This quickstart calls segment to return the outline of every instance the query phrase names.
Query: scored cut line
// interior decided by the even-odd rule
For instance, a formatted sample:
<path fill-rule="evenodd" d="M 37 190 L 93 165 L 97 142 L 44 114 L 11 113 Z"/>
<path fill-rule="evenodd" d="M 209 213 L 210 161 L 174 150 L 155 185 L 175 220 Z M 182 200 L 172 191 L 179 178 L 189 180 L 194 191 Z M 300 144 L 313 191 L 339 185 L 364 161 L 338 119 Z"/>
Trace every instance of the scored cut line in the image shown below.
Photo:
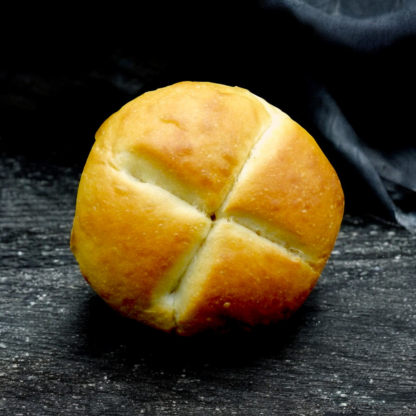
<path fill-rule="evenodd" d="M 199 209 L 194 205 L 185 200 L 174 193 L 156 184 L 144 181 L 138 177 L 132 174 L 129 170 L 123 169 L 123 167 L 111 162 L 110 166 L 116 170 L 126 175 L 132 179 L 148 185 L 153 186 L 169 194 L 204 215 L 213 223 L 215 222 L 217 218 L 223 218 L 238 224 L 249 230 L 258 236 L 267 240 L 284 250 L 290 257 L 296 257 L 309 266 L 309 256 L 297 247 L 288 245 L 284 240 L 280 241 L 271 238 L 263 233 L 257 232 L 259 231 L 239 222 L 239 221 L 231 216 L 226 215 L 222 216 L 218 215 L 226 204 L 235 189 L 236 185 L 243 173 L 244 169 L 252 158 L 255 149 L 261 146 L 262 139 L 264 139 L 269 131 L 274 125 L 278 116 L 276 112 L 269 109 L 262 99 L 257 99 L 264 107 L 271 117 L 271 123 L 262 133 L 251 148 L 245 161 L 236 177 L 230 190 L 224 198 L 223 202 L 217 210 L 210 216 L 207 212 Z M 194 254 L 194 258 L 197 255 L 203 243 L 207 238 L 212 228 L 212 226 L 201 242 L 200 246 Z M 186 267 L 185 273 L 189 266 L 191 259 Z"/>
<path fill-rule="evenodd" d="M 250 162 L 256 149 L 261 146 L 262 140 L 267 137 L 268 133 L 274 126 L 278 117 L 276 112 L 272 113 L 264 104 L 261 99 L 259 100 L 271 116 L 271 123 L 262 133 L 251 148 L 240 170 L 236 176 L 230 189 L 219 208 L 210 216 L 206 211 L 199 209 L 195 206 L 177 195 L 161 186 L 141 179 L 128 170 L 118 165 L 112 161 L 107 165 L 120 173 L 127 176 L 130 180 L 139 182 L 155 188 L 168 194 L 202 214 L 211 221 L 211 226 L 207 231 L 203 238 L 201 239 L 197 248 L 193 250 L 193 254 L 185 264 L 179 276 L 174 279 L 173 284 L 169 292 L 161 296 L 167 298 L 172 307 L 172 319 L 176 328 L 178 326 L 177 319 L 177 309 L 175 305 L 176 294 L 180 289 L 186 275 L 193 260 L 198 258 L 199 254 L 205 245 L 208 238 L 214 226 L 216 219 L 221 217 L 218 214 L 226 204 L 235 189 L 238 182 L 243 174 L 245 168 Z M 295 259 L 300 261 L 309 268 L 313 270 L 305 256 L 305 254 L 296 247 L 288 247 L 288 245 L 270 238 L 249 227 L 245 224 L 241 224 L 231 216 L 225 215 L 221 218 L 243 227 L 258 238 L 266 240 L 281 250 L 288 258 Z M 159 301 L 155 299 L 156 304 Z"/>

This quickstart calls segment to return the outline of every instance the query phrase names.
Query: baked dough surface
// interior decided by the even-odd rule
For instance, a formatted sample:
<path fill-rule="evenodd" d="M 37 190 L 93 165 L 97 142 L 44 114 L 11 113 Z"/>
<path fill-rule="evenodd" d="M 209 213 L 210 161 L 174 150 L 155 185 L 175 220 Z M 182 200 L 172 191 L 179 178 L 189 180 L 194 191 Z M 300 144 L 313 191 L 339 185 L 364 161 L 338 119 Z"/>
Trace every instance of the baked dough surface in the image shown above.
<path fill-rule="evenodd" d="M 226 328 L 231 321 L 247 326 L 272 323 L 288 316 L 300 307 L 314 286 L 333 248 L 343 215 L 344 197 L 336 173 L 312 137 L 287 115 L 246 90 L 209 83 L 184 82 L 141 95 L 112 116 L 100 128 L 80 181 L 76 211 L 71 239 L 71 248 L 87 281 L 101 297 L 120 313 L 166 331 L 174 330 L 180 334 L 188 335 L 208 329 Z"/>

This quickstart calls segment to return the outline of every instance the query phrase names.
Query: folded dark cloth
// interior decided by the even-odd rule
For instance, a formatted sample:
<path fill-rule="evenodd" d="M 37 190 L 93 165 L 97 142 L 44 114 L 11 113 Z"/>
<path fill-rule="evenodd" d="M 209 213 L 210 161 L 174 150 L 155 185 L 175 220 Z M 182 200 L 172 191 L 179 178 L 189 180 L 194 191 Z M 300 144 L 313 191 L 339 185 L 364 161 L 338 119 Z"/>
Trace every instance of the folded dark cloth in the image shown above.
<path fill-rule="evenodd" d="M 416 91 L 416 66 L 414 57 L 416 49 L 416 0 L 399 1 L 384 0 L 363 2 L 343 0 L 259 0 L 260 7 L 275 16 L 286 13 L 294 17 L 297 25 L 315 38 L 312 48 L 315 59 L 315 68 L 310 70 L 304 80 L 306 106 L 301 117 L 328 153 L 341 178 L 346 194 L 347 208 L 355 212 L 366 213 L 391 222 L 397 222 L 416 233 L 416 138 L 414 125 L 416 118 L 414 99 Z"/>

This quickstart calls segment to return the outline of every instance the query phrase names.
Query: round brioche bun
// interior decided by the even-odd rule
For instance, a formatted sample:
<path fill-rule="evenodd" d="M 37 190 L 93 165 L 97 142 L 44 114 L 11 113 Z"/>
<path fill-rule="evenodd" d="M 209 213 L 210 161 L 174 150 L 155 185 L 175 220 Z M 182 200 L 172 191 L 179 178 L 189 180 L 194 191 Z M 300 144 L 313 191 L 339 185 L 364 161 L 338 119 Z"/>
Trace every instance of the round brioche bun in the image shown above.
<path fill-rule="evenodd" d="M 71 248 L 88 283 L 113 308 L 124 315 L 165 331 L 188 335 L 207 330 L 223 331 L 237 324 L 246 327 L 276 322 L 289 316 L 301 306 L 315 285 L 334 246 L 343 215 L 344 196 L 337 174 L 312 137 L 286 114 L 244 89 L 205 82 L 182 82 L 140 96 L 124 106 L 101 125 L 81 178 L 71 239 Z"/>

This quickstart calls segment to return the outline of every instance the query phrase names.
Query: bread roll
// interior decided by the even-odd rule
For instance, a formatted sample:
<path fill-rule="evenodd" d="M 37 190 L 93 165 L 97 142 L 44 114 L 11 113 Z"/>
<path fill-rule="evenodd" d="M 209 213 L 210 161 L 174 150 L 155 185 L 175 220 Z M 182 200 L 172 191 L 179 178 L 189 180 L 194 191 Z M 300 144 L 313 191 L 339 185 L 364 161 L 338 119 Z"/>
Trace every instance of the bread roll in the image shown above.
<path fill-rule="evenodd" d="M 109 118 L 99 129 L 81 178 L 71 239 L 71 248 L 88 283 L 112 307 L 124 315 L 165 331 L 188 335 L 207 330 L 225 330 L 236 325 L 246 327 L 272 323 L 289 316 L 301 306 L 313 288 L 333 248 L 343 215 L 344 201 L 342 189 L 336 173 L 312 137 L 284 113 L 246 90 L 212 83 L 183 82 L 139 96 Z"/>

